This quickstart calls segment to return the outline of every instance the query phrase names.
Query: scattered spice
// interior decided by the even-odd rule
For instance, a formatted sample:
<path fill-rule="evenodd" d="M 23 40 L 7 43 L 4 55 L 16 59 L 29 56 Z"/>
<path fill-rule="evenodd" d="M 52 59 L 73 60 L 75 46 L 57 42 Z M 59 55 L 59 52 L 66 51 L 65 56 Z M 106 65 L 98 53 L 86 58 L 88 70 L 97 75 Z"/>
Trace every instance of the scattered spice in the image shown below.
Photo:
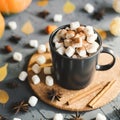
<path fill-rule="evenodd" d="M 7 88 L 12 89 L 14 89 L 18 87 L 18 83 L 14 82 L 10 82 L 6 83 Z"/>
<path fill-rule="evenodd" d="M 13 49 L 10 45 L 6 45 L 5 48 L 5 50 L 9 53 L 13 51 Z"/>
<path fill-rule="evenodd" d="M 97 20 L 99 21 L 99 20 L 103 19 L 103 17 L 105 13 L 105 9 L 103 7 L 102 9 L 98 9 L 100 10 L 94 12 L 92 17 Z"/>
<path fill-rule="evenodd" d="M 8 65 L 7 62 L 4 66 L 0 67 L 0 81 L 2 81 L 6 78 L 7 74 L 7 69 Z"/>
<path fill-rule="evenodd" d="M 48 0 L 39 0 L 37 3 L 38 6 L 42 6 L 42 7 L 47 5 L 48 4 Z"/>
<path fill-rule="evenodd" d="M 53 89 L 52 89 L 48 91 L 47 94 L 48 99 L 52 101 L 60 101 L 60 99 L 62 95 L 60 92 L 60 91 Z"/>
<path fill-rule="evenodd" d="M 0 120 L 8 120 L 8 119 L 1 115 L 0 116 Z"/>
<path fill-rule="evenodd" d="M 51 34 L 56 28 L 57 30 L 57 26 L 55 25 L 49 25 L 45 28 L 45 32 L 48 34 Z"/>
<path fill-rule="evenodd" d="M 69 14 L 73 12 L 74 12 L 75 8 L 76 8 L 74 4 L 68 0 L 67 0 L 63 7 L 63 9 L 64 13 Z"/>
<path fill-rule="evenodd" d="M 2 104 L 6 104 L 8 102 L 9 98 L 9 96 L 7 92 L 3 90 L 0 90 L 0 103 Z"/>
<path fill-rule="evenodd" d="M 50 14 L 50 13 L 46 10 L 43 11 L 38 13 L 37 16 L 44 19 Z"/>
<path fill-rule="evenodd" d="M 28 22 L 25 22 L 21 29 L 21 30 L 24 34 L 28 35 L 34 32 L 34 29 L 32 25 L 31 21 L 26 21 Z"/>
<path fill-rule="evenodd" d="M 14 103 L 12 107 L 12 111 L 16 114 L 20 112 L 27 112 L 29 108 L 29 104 L 23 100 L 23 101 L 18 102 Z"/>
<path fill-rule="evenodd" d="M 81 114 L 78 112 L 77 111 L 75 115 L 71 115 L 72 118 L 67 119 L 69 120 L 83 120 L 85 119 L 81 118 Z"/>
<path fill-rule="evenodd" d="M 12 42 L 17 43 L 19 42 L 20 39 L 21 41 L 21 37 L 17 35 L 13 35 L 8 39 Z"/>

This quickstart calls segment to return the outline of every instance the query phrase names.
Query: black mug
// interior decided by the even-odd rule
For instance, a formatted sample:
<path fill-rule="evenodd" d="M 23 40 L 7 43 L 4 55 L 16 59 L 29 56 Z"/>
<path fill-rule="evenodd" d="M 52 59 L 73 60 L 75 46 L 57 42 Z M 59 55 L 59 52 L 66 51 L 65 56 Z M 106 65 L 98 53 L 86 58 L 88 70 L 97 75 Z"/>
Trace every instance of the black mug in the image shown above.
<path fill-rule="evenodd" d="M 78 90 L 84 88 L 88 85 L 89 85 L 90 81 L 91 81 L 96 70 L 99 71 L 97 70 L 101 71 L 110 69 L 114 64 L 115 62 L 115 57 L 113 52 L 110 48 L 106 47 L 102 47 L 102 41 L 98 33 L 98 37 L 96 41 L 97 43 L 98 41 L 99 47 L 97 51 L 97 52 L 92 55 L 88 57 L 79 59 L 71 58 L 68 57 L 64 55 L 60 55 L 56 50 L 55 46 L 53 42 L 53 39 L 58 31 L 61 29 L 68 27 L 69 27 L 69 25 L 65 25 L 58 28 L 50 35 L 49 42 L 52 56 L 53 68 L 54 76 L 57 83 L 61 86 L 67 89 L 76 90 Z M 99 65 L 97 64 L 98 60 L 98 57 L 100 53 L 105 53 L 110 54 L 113 58 L 112 62 L 108 64 L 104 65 Z"/>

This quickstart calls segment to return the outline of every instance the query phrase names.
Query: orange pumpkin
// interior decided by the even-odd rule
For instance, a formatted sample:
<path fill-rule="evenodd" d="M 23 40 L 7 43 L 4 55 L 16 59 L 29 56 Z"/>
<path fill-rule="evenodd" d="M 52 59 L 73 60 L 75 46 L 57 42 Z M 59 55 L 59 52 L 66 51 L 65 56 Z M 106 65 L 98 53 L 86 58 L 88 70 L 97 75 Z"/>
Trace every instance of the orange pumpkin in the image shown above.
<path fill-rule="evenodd" d="M 0 38 L 1 38 L 4 32 L 5 26 L 5 22 L 3 17 L 1 13 L 0 14 Z"/>
<path fill-rule="evenodd" d="M 33 0 L 0 0 L 0 12 L 8 14 L 13 13 L 17 13 L 21 12 L 27 8 L 30 4 L 32 1 Z"/>

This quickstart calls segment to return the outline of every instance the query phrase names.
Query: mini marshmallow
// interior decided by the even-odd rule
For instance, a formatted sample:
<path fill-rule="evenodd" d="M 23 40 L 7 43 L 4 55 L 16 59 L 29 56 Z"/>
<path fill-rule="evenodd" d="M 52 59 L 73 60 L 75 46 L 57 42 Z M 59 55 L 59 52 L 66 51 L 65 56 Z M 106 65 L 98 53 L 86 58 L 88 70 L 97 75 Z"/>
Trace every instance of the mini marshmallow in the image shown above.
<path fill-rule="evenodd" d="M 74 30 L 78 28 L 79 26 L 80 28 L 80 23 L 77 21 L 75 22 L 70 23 L 70 26 L 71 30 Z"/>
<path fill-rule="evenodd" d="M 40 55 L 37 60 L 36 62 L 40 65 L 44 64 L 45 62 L 46 64 L 46 60 L 45 56 L 41 55 Z"/>
<path fill-rule="evenodd" d="M 75 53 L 75 49 L 73 47 L 69 46 L 65 51 L 65 54 L 69 57 L 70 57 Z"/>
<path fill-rule="evenodd" d="M 86 47 L 87 52 L 91 54 L 96 52 L 97 50 L 97 48 L 92 44 L 90 44 L 90 45 Z"/>
<path fill-rule="evenodd" d="M 46 43 L 46 51 L 49 52 L 50 52 L 50 47 L 49 43 Z"/>
<path fill-rule="evenodd" d="M 18 79 L 19 77 L 19 80 L 24 81 L 25 81 L 28 75 L 26 71 L 22 71 L 19 75 Z"/>
<path fill-rule="evenodd" d="M 76 50 L 76 51 L 80 57 L 86 57 L 86 53 L 87 55 L 86 50 L 84 47 L 82 47 L 77 49 Z"/>
<path fill-rule="evenodd" d="M 40 73 L 41 69 L 39 65 L 38 64 L 34 64 L 31 69 L 32 69 L 33 72 L 37 74 Z"/>
<path fill-rule="evenodd" d="M 75 38 L 72 43 L 72 47 L 75 48 L 83 47 L 82 46 L 82 39 L 80 38 Z"/>
<path fill-rule="evenodd" d="M 89 35 L 94 34 L 94 30 L 92 26 L 86 26 L 84 30 L 87 35 Z"/>
<path fill-rule="evenodd" d="M 60 38 L 58 34 L 53 38 L 53 43 L 61 41 L 60 40 Z"/>
<path fill-rule="evenodd" d="M 71 46 L 72 42 L 72 40 L 70 39 L 65 39 L 64 42 L 65 47 L 67 47 Z"/>
<path fill-rule="evenodd" d="M 30 40 L 29 43 L 30 46 L 36 48 L 38 47 L 38 40 Z"/>
<path fill-rule="evenodd" d="M 46 45 L 42 44 L 38 46 L 38 53 L 42 53 L 46 52 Z"/>
<path fill-rule="evenodd" d="M 53 19 L 55 23 L 56 22 L 62 22 L 62 15 L 60 14 L 55 14 Z"/>
<path fill-rule="evenodd" d="M 92 43 L 92 44 L 97 50 L 99 48 L 99 44 L 96 42 Z"/>
<path fill-rule="evenodd" d="M 97 34 L 95 33 L 96 34 L 88 35 L 87 37 L 87 41 L 90 43 L 96 42 L 95 41 L 97 38 Z"/>
<path fill-rule="evenodd" d="M 53 120 L 64 120 L 63 115 L 60 113 L 56 113 L 53 118 Z"/>
<path fill-rule="evenodd" d="M 22 54 L 18 52 L 16 52 L 13 54 L 13 58 L 14 60 L 19 62 L 22 61 Z"/>
<path fill-rule="evenodd" d="M 78 58 L 76 54 L 75 54 L 71 57 L 74 58 Z"/>
<path fill-rule="evenodd" d="M 55 42 L 55 47 L 58 48 L 64 46 L 63 43 Z"/>
<path fill-rule="evenodd" d="M 51 67 L 44 67 L 43 72 L 44 70 L 44 74 L 51 74 Z"/>
<path fill-rule="evenodd" d="M 88 3 L 84 6 L 84 10 L 89 13 L 90 13 L 90 14 L 94 12 L 94 6 L 92 4 Z"/>
<path fill-rule="evenodd" d="M 40 79 L 38 75 L 33 75 L 32 77 L 32 81 L 35 85 L 40 83 Z"/>
<path fill-rule="evenodd" d="M 68 32 L 67 30 L 66 37 L 67 39 L 71 38 L 75 36 L 75 32 L 70 30 Z"/>
<path fill-rule="evenodd" d="M 57 35 L 60 37 L 65 38 L 66 36 L 67 30 L 66 29 L 63 29 L 59 30 Z"/>
<path fill-rule="evenodd" d="M 17 23 L 15 21 L 12 21 L 8 22 L 8 25 L 11 30 L 16 30 L 17 28 Z"/>
<path fill-rule="evenodd" d="M 65 53 L 65 49 L 62 45 L 62 47 L 58 48 L 56 51 L 61 55 L 63 55 Z"/>
<path fill-rule="evenodd" d="M 13 120 L 22 120 L 19 118 L 13 118 Z"/>
<path fill-rule="evenodd" d="M 28 101 L 29 105 L 32 107 L 36 106 L 37 102 L 38 102 L 38 98 L 34 96 L 31 96 Z"/>
<path fill-rule="evenodd" d="M 107 120 L 107 118 L 105 117 L 106 116 L 100 113 L 98 113 L 96 117 L 96 120 Z"/>
<path fill-rule="evenodd" d="M 46 76 L 45 81 L 46 85 L 49 86 L 53 86 L 54 85 L 54 81 L 52 76 Z"/>

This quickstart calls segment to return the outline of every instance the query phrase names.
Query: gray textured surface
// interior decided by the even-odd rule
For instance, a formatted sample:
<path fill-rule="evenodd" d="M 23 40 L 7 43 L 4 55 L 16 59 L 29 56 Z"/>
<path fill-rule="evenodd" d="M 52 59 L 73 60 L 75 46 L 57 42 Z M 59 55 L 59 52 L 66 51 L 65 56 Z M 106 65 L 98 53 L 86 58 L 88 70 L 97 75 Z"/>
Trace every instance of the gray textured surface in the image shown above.
<path fill-rule="evenodd" d="M 70 112 L 59 110 L 48 105 L 39 100 L 39 101 L 36 107 L 32 108 L 30 108 L 28 112 L 24 114 L 17 114 L 15 115 L 10 112 L 10 106 L 12 102 L 20 101 L 24 99 L 24 100 L 28 100 L 29 97 L 34 94 L 29 86 L 27 82 L 20 82 L 17 77 L 22 70 L 26 70 L 29 59 L 36 49 L 32 49 L 32 48 L 26 46 L 26 44 L 28 44 L 30 39 L 38 39 L 40 44 L 41 43 L 45 43 L 49 40 L 49 35 L 47 35 L 42 32 L 46 25 L 51 24 L 55 24 L 59 26 L 65 24 L 78 20 L 83 24 L 87 24 L 92 25 L 96 27 L 106 29 L 104 30 L 109 30 L 109 26 L 110 22 L 114 17 L 120 15 L 116 13 L 115 13 L 113 9 L 111 8 L 112 4 L 111 0 L 107 1 L 103 0 L 100 1 L 96 0 L 90 0 L 92 1 L 86 0 L 71 0 L 76 6 L 76 11 L 71 14 L 67 15 L 63 13 L 63 6 L 66 1 L 67 0 L 49 0 L 49 4 L 47 6 L 43 7 L 39 7 L 35 4 L 37 0 L 33 0 L 33 1 L 30 7 L 25 11 L 19 14 L 11 16 L 5 18 L 7 25 L 8 21 L 9 21 L 13 20 L 17 22 L 18 26 L 17 30 L 13 31 L 9 30 L 6 30 L 3 37 L 0 41 L 0 48 L 3 48 L 5 45 L 10 44 L 13 48 L 15 50 L 11 53 L 7 54 L 0 51 L 0 66 L 2 66 L 5 62 L 9 63 L 8 68 L 8 75 L 5 80 L 1 83 L 0 84 L 0 89 L 4 89 L 5 90 L 9 93 L 10 97 L 10 99 L 8 103 L 4 106 L 3 107 L 0 103 L 0 114 L 7 116 L 10 120 L 11 120 L 15 117 L 19 117 L 23 120 L 41 120 L 39 119 L 45 120 L 44 116 L 47 118 L 51 118 L 53 117 L 55 113 L 61 113 L 68 118 L 69 118 L 71 114 L 75 114 L 72 112 Z M 98 112 L 102 113 L 106 115 L 108 119 L 113 120 L 120 120 L 113 108 L 113 106 L 120 108 L 119 106 L 120 100 L 120 96 L 118 96 L 118 97 L 108 104 L 99 109 L 92 111 L 83 113 L 83 117 L 85 120 L 89 120 L 95 117 Z M 103 17 L 105 18 L 100 21 L 95 20 L 91 19 L 90 15 L 81 10 L 83 7 L 88 1 L 93 4 L 96 8 L 102 7 L 105 6 L 107 10 L 105 16 Z M 120 37 L 113 37 L 108 31 L 108 36 L 107 40 L 104 41 L 104 43 L 111 47 L 115 52 L 116 54 L 120 56 L 120 50 L 119 45 L 120 41 Z M 32 21 L 33 27 L 34 25 L 35 30 L 34 34 L 27 36 L 22 33 L 20 29 L 24 22 L 25 22 L 28 20 Z M 23 55 L 23 61 L 19 63 L 17 62 L 13 62 L 11 58 L 14 51 L 16 51 L 21 52 Z M 36 13 L 45 9 L 50 11 L 50 14 L 45 20 L 40 18 L 36 16 Z M 55 13 L 59 13 L 63 14 L 63 21 L 60 23 L 53 23 L 52 19 Z M 19 87 L 15 89 L 9 89 L 4 85 L 9 81 L 16 81 L 19 83 Z M 8 38 L 14 34 L 18 35 L 22 37 L 22 38 L 23 39 L 16 44 L 9 41 Z"/>

